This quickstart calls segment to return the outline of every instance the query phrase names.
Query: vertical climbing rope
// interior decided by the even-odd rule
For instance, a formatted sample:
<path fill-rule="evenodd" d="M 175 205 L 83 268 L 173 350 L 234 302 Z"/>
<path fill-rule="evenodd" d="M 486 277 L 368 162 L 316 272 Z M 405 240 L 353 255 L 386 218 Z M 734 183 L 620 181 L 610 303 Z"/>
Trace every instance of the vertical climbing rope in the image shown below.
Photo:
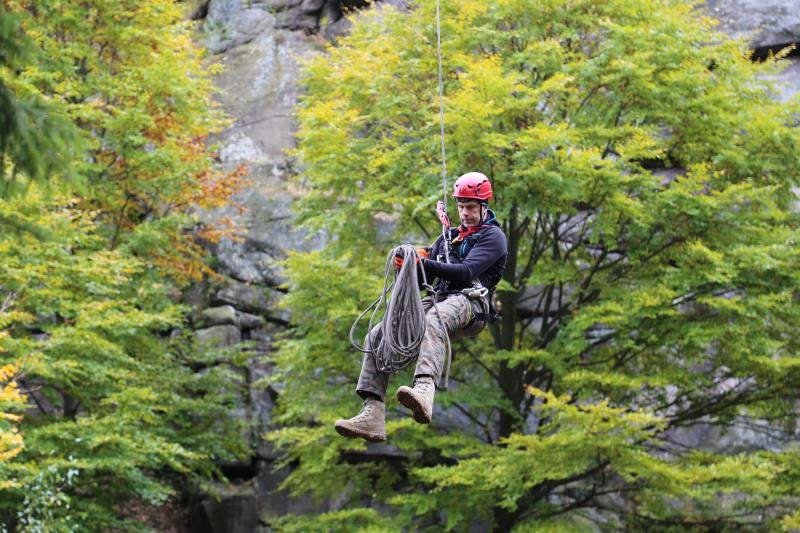
<path fill-rule="evenodd" d="M 447 166 L 446 161 L 445 138 L 444 98 L 443 77 L 440 18 L 440 1 L 436 0 L 436 24 L 437 46 L 438 74 L 439 98 L 440 124 L 441 151 L 442 169 L 443 195 L 443 200 L 444 212 L 447 213 Z M 447 234 L 449 229 L 443 226 L 442 232 L 446 261 L 450 264 L 450 246 L 449 239 Z"/>

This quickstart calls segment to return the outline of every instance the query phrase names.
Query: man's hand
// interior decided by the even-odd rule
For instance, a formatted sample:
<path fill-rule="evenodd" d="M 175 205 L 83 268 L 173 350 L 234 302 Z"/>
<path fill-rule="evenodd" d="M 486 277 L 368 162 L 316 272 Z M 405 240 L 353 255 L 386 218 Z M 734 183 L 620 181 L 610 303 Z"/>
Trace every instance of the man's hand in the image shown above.
<path fill-rule="evenodd" d="M 428 259 L 429 257 L 429 252 L 428 248 L 418 247 L 416 251 L 418 255 L 417 262 L 419 264 L 419 258 Z M 394 258 L 394 262 L 395 268 L 399 270 L 403 266 L 404 262 L 403 256 L 399 253 L 397 253 Z"/>

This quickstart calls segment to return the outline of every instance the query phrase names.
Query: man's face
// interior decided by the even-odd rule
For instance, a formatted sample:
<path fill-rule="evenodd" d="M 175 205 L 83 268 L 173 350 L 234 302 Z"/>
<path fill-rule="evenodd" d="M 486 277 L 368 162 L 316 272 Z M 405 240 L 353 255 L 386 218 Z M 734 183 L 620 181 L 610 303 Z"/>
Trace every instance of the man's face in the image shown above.
<path fill-rule="evenodd" d="M 472 200 L 457 200 L 457 206 L 460 220 L 463 225 L 467 227 L 473 227 L 479 225 L 482 221 L 482 212 L 481 205 L 478 201 Z"/>

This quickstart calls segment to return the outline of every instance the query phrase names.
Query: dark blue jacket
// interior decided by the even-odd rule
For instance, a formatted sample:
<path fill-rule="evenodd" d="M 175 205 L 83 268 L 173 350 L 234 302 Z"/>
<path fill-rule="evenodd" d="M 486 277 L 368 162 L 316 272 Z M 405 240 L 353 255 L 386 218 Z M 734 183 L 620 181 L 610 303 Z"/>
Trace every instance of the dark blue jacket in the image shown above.
<path fill-rule="evenodd" d="M 507 261 L 507 239 L 496 219 L 494 212 L 490 210 L 480 230 L 467 237 L 462 241 L 450 245 L 450 264 L 446 262 L 441 235 L 432 245 L 429 260 L 423 260 L 426 276 L 429 282 L 434 278 L 438 278 L 438 282 L 434 285 L 437 291 L 458 291 L 471 285 L 472 281 L 477 279 L 491 292 L 503 276 Z M 450 229 L 451 243 L 459 234 L 457 229 Z"/>

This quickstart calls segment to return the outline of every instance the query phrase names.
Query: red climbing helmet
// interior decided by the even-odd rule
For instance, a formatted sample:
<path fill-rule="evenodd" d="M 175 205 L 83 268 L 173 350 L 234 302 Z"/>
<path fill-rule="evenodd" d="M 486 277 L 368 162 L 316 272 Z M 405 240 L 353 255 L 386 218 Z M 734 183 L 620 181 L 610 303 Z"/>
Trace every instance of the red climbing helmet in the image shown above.
<path fill-rule="evenodd" d="M 493 198 L 492 187 L 488 178 L 483 174 L 479 172 L 469 172 L 458 178 L 454 184 L 453 195 L 454 199 L 473 199 L 481 202 L 486 203 Z"/>

